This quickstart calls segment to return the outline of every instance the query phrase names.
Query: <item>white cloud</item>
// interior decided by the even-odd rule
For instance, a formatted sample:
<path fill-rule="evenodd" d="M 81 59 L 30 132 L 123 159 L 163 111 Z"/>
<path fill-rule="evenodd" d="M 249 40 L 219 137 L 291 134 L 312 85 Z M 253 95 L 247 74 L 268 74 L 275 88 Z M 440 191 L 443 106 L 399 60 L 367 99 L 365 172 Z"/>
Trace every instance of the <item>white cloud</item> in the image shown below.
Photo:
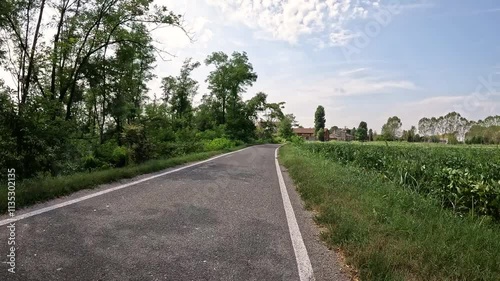
<path fill-rule="evenodd" d="M 257 31 L 256 34 L 259 38 L 263 38 L 287 41 L 291 43 L 297 43 L 300 37 L 307 35 L 314 35 L 322 38 L 325 32 L 331 40 L 334 45 L 344 44 L 357 36 L 346 29 L 346 23 L 351 20 L 367 18 L 369 11 L 378 8 L 378 1 L 325 0 L 327 1 L 315 0 L 306 1 L 300 0 L 272 1 L 252 0 L 205 0 L 211 5 L 216 7 L 229 19 L 236 22 L 240 22 Z"/>
<path fill-rule="evenodd" d="M 361 36 L 361 34 L 357 32 L 353 32 L 349 30 L 345 29 L 335 28 L 336 29 L 332 30 L 329 36 L 331 46 L 344 46 L 348 44 L 354 39 Z"/>
<path fill-rule="evenodd" d="M 324 39 L 328 40 L 330 46 L 342 46 L 347 44 L 356 37 L 360 36 L 359 32 L 353 32 L 348 28 L 352 21 L 365 20 L 381 12 L 396 14 L 404 10 L 426 7 L 431 5 L 425 0 L 419 0 L 415 2 L 390 1 L 382 3 L 381 0 L 287 0 L 276 1 L 266 0 L 205 0 L 208 4 L 217 8 L 228 21 L 242 23 L 255 31 L 254 35 L 259 39 L 267 39 L 282 40 L 296 45 L 301 37 L 307 36 L 322 39 L 317 41 L 319 49 L 324 48 Z"/>
<path fill-rule="evenodd" d="M 368 70 L 368 68 L 362 67 L 363 68 L 359 68 L 350 70 L 340 71 L 338 74 L 341 76 L 346 76 L 358 73 L 363 72 L 367 70 Z"/>

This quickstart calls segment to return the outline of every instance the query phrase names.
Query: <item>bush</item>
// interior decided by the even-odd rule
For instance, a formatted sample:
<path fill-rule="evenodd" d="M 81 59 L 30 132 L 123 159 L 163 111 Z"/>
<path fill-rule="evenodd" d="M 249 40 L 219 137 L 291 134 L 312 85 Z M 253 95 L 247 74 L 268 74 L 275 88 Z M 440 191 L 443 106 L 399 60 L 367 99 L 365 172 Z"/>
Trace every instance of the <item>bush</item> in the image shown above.
<path fill-rule="evenodd" d="M 279 136 L 273 136 L 272 141 L 272 143 L 279 144 L 283 144 L 287 142 L 288 141 L 284 138 Z"/>
<path fill-rule="evenodd" d="M 291 140 L 292 144 L 297 145 L 303 144 L 306 141 L 303 138 L 295 135 L 291 137 Z"/>
<path fill-rule="evenodd" d="M 216 128 L 198 132 L 197 134 L 196 132 L 196 138 L 202 140 L 211 140 L 217 138 L 225 137 L 224 128 L 224 126 L 218 126 Z"/>
<path fill-rule="evenodd" d="M 230 140 L 226 138 L 217 138 L 210 141 L 206 141 L 204 144 L 204 147 L 205 151 L 216 151 L 226 149 L 228 149 L 236 146 L 235 142 Z"/>
<path fill-rule="evenodd" d="M 317 140 L 321 141 L 322 143 L 324 140 L 324 136 L 325 132 L 323 128 L 322 128 L 318 130 L 316 134 Z"/>
<path fill-rule="evenodd" d="M 142 125 L 137 125 L 132 124 L 125 126 L 122 136 L 122 137 L 128 146 L 130 150 L 130 157 L 133 162 L 137 163 L 141 163 L 151 158 L 152 152 L 153 149 L 146 136 L 144 128 Z"/>
<path fill-rule="evenodd" d="M 112 162 L 115 167 L 122 167 L 126 166 L 129 162 L 130 154 L 127 148 L 122 146 L 118 146 L 113 150 L 112 157 Z"/>
<path fill-rule="evenodd" d="M 234 143 L 235 146 L 241 146 L 245 144 L 246 143 L 240 140 L 235 140 Z"/>
<path fill-rule="evenodd" d="M 88 155 L 83 158 L 83 165 L 84 169 L 90 172 L 102 166 L 103 163 L 93 155 Z"/>
<path fill-rule="evenodd" d="M 113 153 L 114 151 L 118 146 L 115 139 L 111 139 L 102 144 L 98 146 L 93 155 L 101 161 L 104 162 L 108 163 L 113 164 Z"/>

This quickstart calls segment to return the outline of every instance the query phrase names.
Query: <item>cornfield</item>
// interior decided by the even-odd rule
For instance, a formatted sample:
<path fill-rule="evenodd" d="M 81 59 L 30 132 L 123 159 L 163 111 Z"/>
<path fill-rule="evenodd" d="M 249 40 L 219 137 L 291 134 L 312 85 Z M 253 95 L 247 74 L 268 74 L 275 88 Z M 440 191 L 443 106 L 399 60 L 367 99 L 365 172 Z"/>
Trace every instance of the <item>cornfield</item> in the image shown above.
<path fill-rule="evenodd" d="M 327 143 L 306 143 L 300 144 L 303 150 L 313 153 L 318 156 L 323 157 L 348 165 L 354 165 L 364 169 L 378 171 L 388 179 L 414 191 L 431 196 L 439 201 L 443 207 L 450 208 L 459 214 L 485 215 L 490 216 L 496 220 L 500 220 L 500 149 L 489 146 L 463 146 L 404 144 L 391 143 L 386 145 L 378 143 L 352 143 L 331 142 Z"/>

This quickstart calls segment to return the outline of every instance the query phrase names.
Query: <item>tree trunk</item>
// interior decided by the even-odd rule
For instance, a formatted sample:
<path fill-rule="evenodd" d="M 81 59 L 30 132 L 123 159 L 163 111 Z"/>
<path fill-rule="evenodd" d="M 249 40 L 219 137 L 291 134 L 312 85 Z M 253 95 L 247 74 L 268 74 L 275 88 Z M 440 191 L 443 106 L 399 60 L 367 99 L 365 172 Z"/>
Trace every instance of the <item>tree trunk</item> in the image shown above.
<path fill-rule="evenodd" d="M 29 92 L 30 81 L 34 66 L 34 60 L 36 45 L 38 40 L 40 28 L 43 16 L 43 12 L 45 4 L 45 0 L 42 0 L 39 13 L 39 16 L 34 36 L 31 52 L 29 59 L 28 70 L 25 81 L 25 88 L 23 94 L 21 98 L 21 102 L 24 104 L 26 100 L 27 96 Z"/>

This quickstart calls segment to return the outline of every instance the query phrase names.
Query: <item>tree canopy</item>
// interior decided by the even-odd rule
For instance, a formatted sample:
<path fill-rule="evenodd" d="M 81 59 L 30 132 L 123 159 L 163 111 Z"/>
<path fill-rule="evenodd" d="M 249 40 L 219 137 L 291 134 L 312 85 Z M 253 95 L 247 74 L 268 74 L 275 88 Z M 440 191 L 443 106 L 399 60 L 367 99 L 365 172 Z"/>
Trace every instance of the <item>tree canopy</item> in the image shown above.
<path fill-rule="evenodd" d="M 191 75 L 201 64 L 187 57 L 178 74 L 157 78 L 154 72 L 156 59 L 169 55 L 167 51 L 156 47 L 152 38 L 152 31 L 165 26 L 175 27 L 183 30 L 181 16 L 160 5 L 155 5 L 152 0 L 35 0 L 29 1 L 5 0 L 0 2 L 0 68 L 11 74 L 15 82 L 11 87 L 0 81 L 0 176 L 6 171 L 5 167 L 14 167 L 20 178 L 39 176 L 69 174 L 75 172 L 116 167 L 160 157 L 167 157 L 205 150 L 213 139 L 225 138 L 233 144 L 252 141 L 258 138 L 256 124 L 267 123 L 268 138 L 276 137 L 278 122 L 287 121 L 283 112 L 284 102 L 268 103 L 266 93 L 259 92 L 247 101 L 241 97 L 258 78 L 246 52 L 235 52 L 230 55 L 223 52 L 213 52 L 203 63 L 213 68 L 207 77 L 208 91 L 196 106 L 193 102 L 199 90 L 199 83 Z M 153 79 L 161 79 L 161 93 L 153 96 L 146 84 Z M 289 130 L 280 132 L 288 136 Z M 49 8 L 55 15 L 48 15 Z"/>
<path fill-rule="evenodd" d="M 362 141 L 367 141 L 368 139 L 368 129 L 367 124 L 365 121 L 361 121 L 358 127 L 355 131 L 356 136 L 355 134 L 357 140 Z"/>
<path fill-rule="evenodd" d="M 402 123 L 399 117 L 395 116 L 388 118 L 387 122 L 383 125 L 382 130 L 382 135 L 385 140 L 395 140 L 401 137 L 401 131 Z"/>

